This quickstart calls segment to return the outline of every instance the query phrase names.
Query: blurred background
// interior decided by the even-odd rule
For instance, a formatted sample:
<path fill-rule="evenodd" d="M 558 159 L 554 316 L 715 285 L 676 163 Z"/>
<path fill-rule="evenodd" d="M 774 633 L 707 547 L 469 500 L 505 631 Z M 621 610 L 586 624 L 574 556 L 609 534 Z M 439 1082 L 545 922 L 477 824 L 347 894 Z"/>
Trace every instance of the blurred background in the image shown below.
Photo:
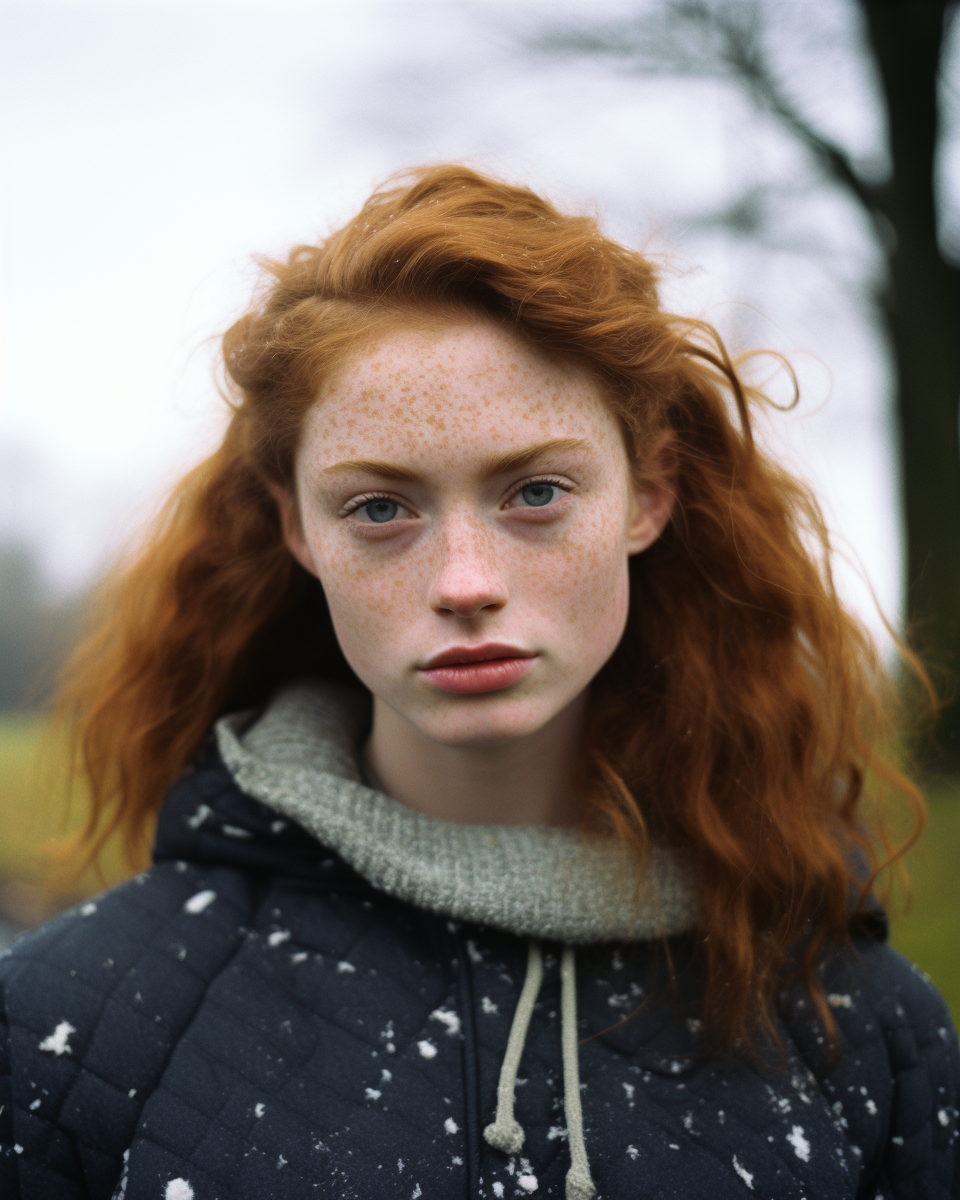
<path fill-rule="evenodd" d="M 44 690 L 98 576 L 134 537 L 175 478 L 214 448 L 225 419 L 213 380 L 218 336 L 245 307 L 258 274 L 252 257 L 322 236 L 354 212 L 375 184 L 402 167 L 452 158 L 535 187 L 569 210 L 597 212 L 607 233 L 658 258 L 667 305 L 715 323 L 736 351 L 764 347 L 786 353 L 800 380 L 800 404 L 763 422 L 765 444 L 814 486 L 836 538 L 838 582 L 850 605 L 892 654 L 886 620 L 947 670 L 960 666 L 960 28 L 952 5 L 831 0 L 532 0 L 310 0 L 0 1 L 2 187 L 0 202 L 0 796 L 0 942 L 74 896 L 42 889 L 43 840 L 75 821 L 39 758 Z M 912 853 L 913 909 L 895 925 L 894 942 L 931 973 L 960 1017 L 960 703 L 946 704 L 938 752 L 926 751 L 931 809 L 926 838 Z M 790 382 L 771 359 L 757 369 L 775 397 L 790 399 Z"/>

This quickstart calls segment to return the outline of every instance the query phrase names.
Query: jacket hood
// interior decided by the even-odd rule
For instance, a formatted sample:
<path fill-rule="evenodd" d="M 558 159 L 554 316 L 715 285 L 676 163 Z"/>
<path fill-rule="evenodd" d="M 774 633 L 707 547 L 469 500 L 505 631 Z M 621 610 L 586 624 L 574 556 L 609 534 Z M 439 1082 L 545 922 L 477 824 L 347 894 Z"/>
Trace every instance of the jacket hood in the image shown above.
<path fill-rule="evenodd" d="M 220 719 L 215 729 L 220 755 L 240 789 L 272 810 L 276 817 L 262 823 L 275 837 L 285 834 L 288 820 L 305 829 L 376 889 L 435 914 L 486 925 L 522 936 L 576 943 L 641 940 L 685 933 L 696 925 L 696 892 L 690 872 L 664 848 L 652 847 L 638 890 L 630 858 L 615 840 L 588 838 L 571 829 L 540 826 L 464 825 L 422 815 L 362 782 L 357 750 L 370 718 L 367 692 L 324 682 L 308 682 L 282 689 L 262 712 L 237 714 Z M 221 822 L 222 833 L 240 843 L 249 842 L 255 831 Z M 202 826 L 207 817 L 200 806 L 188 820 Z"/>

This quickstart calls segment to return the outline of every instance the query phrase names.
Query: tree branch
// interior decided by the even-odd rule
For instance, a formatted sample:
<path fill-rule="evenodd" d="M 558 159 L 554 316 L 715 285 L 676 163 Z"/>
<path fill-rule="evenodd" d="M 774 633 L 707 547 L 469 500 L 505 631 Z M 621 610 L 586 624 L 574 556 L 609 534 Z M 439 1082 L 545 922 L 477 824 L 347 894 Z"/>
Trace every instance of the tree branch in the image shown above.
<path fill-rule="evenodd" d="M 817 132 L 787 99 L 770 68 L 760 44 L 761 6 L 740 1 L 733 8 L 696 0 L 679 0 L 642 19 L 576 32 L 553 32 L 536 39 L 532 47 L 546 53 L 568 52 L 629 60 L 634 71 L 650 74 L 713 76 L 747 84 L 758 104 L 775 116 L 816 158 L 824 171 L 853 196 L 870 218 L 879 237 L 886 237 L 879 188 L 859 177 L 848 155 L 836 143 Z"/>

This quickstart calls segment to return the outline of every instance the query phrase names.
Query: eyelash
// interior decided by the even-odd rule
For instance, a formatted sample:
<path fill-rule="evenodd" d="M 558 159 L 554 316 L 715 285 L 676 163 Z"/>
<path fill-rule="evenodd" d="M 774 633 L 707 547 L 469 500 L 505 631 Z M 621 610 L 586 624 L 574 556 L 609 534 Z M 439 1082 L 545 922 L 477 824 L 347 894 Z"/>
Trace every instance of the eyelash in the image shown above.
<path fill-rule="evenodd" d="M 547 484 L 557 487 L 566 494 L 570 494 L 573 489 L 571 484 L 557 477 L 553 476 L 544 475 L 529 478 L 520 482 L 515 487 L 507 498 L 507 502 L 511 501 L 526 487 L 537 484 Z"/>
<path fill-rule="evenodd" d="M 365 493 L 348 502 L 340 511 L 339 516 L 345 517 L 362 508 L 369 502 L 377 500 L 387 500 L 397 504 L 405 508 L 409 507 L 403 504 L 388 493 L 380 492 L 373 492 L 371 493 Z"/>
<path fill-rule="evenodd" d="M 382 492 L 369 492 L 361 495 L 348 502 L 340 511 L 340 517 L 346 517 L 364 507 L 367 503 L 377 500 L 388 500 L 405 508 L 409 507 L 388 493 Z M 543 475 L 533 477 L 523 480 L 515 486 L 506 499 L 505 504 L 513 500 L 525 487 L 540 483 L 551 485 L 559 488 L 568 495 L 573 489 L 572 485 L 556 476 Z"/>

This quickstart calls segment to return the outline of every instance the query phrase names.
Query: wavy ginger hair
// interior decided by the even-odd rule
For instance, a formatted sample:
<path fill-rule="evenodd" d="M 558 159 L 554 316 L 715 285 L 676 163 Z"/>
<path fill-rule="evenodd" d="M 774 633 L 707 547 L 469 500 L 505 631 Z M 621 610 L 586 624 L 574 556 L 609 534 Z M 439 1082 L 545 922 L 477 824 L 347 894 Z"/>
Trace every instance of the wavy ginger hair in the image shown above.
<path fill-rule="evenodd" d="M 591 368 L 620 426 L 638 478 L 645 470 L 644 452 L 659 431 L 670 429 L 676 464 L 676 502 L 671 522 L 655 545 L 630 560 L 631 603 L 623 641 L 592 684 L 582 762 L 583 826 L 612 830 L 631 848 L 639 871 L 651 837 L 678 848 L 696 869 L 702 899 L 698 943 L 705 969 L 703 1015 L 715 1043 L 728 1046 L 772 1025 L 777 986 L 803 944 L 802 970 L 828 1029 L 833 1029 L 814 967 L 826 941 L 850 936 L 850 898 L 866 895 L 852 864 L 855 846 L 878 868 L 860 811 L 867 776 L 906 792 L 921 813 L 919 796 L 877 750 L 887 731 L 886 678 L 867 634 L 841 607 L 830 574 L 828 536 L 816 504 L 804 486 L 756 449 L 749 408 L 761 398 L 742 383 L 717 334 L 709 326 L 662 312 L 650 260 L 607 239 L 589 217 L 563 214 L 532 192 L 453 165 L 425 169 L 374 193 L 354 219 L 320 244 L 297 246 L 285 260 L 265 263 L 265 283 L 254 305 L 223 337 L 223 359 L 233 415 L 221 447 L 180 482 L 138 557 L 111 580 L 98 607 L 99 621 L 68 667 L 60 702 L 71 715 L 92 806 L 86 837 L 93 854 L 119 828 L 133 860 L 141 858 L 162 797 L 220 714 L 263 702 L 285 680 L 306 674 L 353 678 L 333 634 L 321 585 L 294 561 L 284 544 L 273 489 L 291 489 L 301 423 L 326 381 L 386 332 L 445 314 L 491 319 L 553 354 L 573 356 Z"/>

